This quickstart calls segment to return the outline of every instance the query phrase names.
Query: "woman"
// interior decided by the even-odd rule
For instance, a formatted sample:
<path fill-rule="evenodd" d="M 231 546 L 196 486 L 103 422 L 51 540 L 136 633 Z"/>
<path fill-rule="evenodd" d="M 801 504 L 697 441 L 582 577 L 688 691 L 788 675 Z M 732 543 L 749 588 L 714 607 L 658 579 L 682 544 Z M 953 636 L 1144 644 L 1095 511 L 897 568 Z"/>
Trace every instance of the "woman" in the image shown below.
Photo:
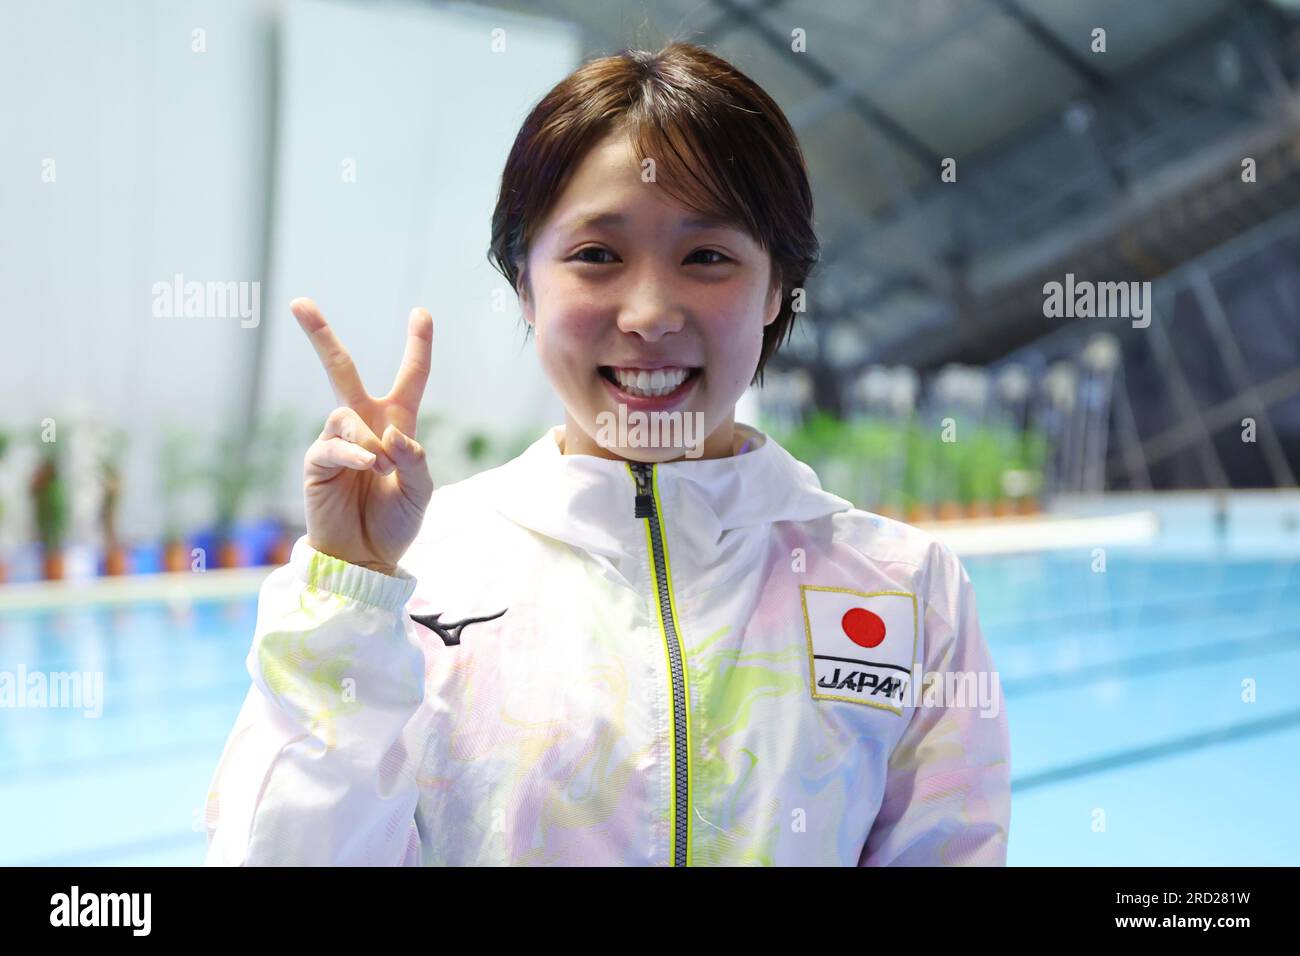
<path fill-rule="evenodd" d="M 382 399 L 367 394 L 346 352 L 310 299 L 292 303 L 342 402 L 305 458 L 306 534 L 264 585 L 248 668 L 253 682 L 213 781 L 208 806 L 209 864 L 504 864 L 773 865 L 1004 864 L 1009 820 L 1008 731 L 1000 692 L 960 701 L 924 676 L 994 678 L 967 574 L 953 554 L 920 530 L 861 511 L 821 489 L 814 473 L 760 431 L 734 421 L 734 405 L 789 331 L 818 252 L 807 173 L 796 137 L 775 102 L 734 67 L 699 47 L 676 42 L 657 53 L 629 52 L 592 61 L 558 84 L 526 118 L 504 167 L 490 256 L 517 292 L 543 368 L 567 409 L 565 419 L 512 462 L 434 492 L 423 450 L 411 437 L 430 365 L 432 317 L 417 308 L 395 388 Z"/>

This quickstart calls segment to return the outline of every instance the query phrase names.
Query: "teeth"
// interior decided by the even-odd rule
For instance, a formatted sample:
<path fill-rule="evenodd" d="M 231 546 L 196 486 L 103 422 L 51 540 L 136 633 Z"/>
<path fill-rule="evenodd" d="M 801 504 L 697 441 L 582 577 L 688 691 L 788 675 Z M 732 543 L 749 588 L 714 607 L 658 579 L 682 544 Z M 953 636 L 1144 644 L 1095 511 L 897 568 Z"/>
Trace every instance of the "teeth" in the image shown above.
<path fill-rule="evenodd" d="M 670 367 L 652 371 L 614 368 L 613 373 L 620 386 L 630 393 L 648 397 L 665 395 L 679 387 L 689 374 L 688 368 Z"/>

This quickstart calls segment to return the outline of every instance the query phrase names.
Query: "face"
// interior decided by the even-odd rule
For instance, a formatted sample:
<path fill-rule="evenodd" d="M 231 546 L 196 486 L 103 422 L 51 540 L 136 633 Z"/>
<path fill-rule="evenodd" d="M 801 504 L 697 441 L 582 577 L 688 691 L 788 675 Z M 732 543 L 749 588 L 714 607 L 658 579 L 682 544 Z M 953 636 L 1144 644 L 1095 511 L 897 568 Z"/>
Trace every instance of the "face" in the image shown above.
<path fill-rule="evenodd" d="M 566 407 L 565 452 L 648 462 L 732 455 L 734 407 L 755 373 L 764 330 L 780 313 L 781 288 L 773 279 L 770 256 L 739 226 L 697 221 L 698 214 L 673 202 L 656 182 L 646 182 L 629 139 L 615 133 L 590 150 L 537 233 L 526 267 L 532 289 L 520 289 L 523 316 L 533 328 L 538 354 L 545 372 Z"/>

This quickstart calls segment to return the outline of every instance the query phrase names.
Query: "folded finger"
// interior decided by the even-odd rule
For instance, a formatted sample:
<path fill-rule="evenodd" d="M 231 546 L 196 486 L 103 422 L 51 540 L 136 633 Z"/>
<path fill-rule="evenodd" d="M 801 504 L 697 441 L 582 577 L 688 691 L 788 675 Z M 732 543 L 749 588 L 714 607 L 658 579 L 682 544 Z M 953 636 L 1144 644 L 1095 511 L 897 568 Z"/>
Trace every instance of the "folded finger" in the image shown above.
<path fill-rule="evenodd" d="M 368 470 L 375 465 L 376 455 L 355 444 L 334 436 L 334 438 L 319 439 L 310 446 L 306 458 L 306 467 L 309 474 L 318 477 L 326 477 L 344 468 L 355 470 Z"/>
<path fill-rule="evenodd" d="M 325 426 L 320 439 L 341 438 L 363 448 L 376 457 L 376 469 L 381 473 L 386 475 L 391 473 L 395 465 L 386 453 L 379 439 L 356 411 L 343 405 L 334 410 L 326 420 Z"/>

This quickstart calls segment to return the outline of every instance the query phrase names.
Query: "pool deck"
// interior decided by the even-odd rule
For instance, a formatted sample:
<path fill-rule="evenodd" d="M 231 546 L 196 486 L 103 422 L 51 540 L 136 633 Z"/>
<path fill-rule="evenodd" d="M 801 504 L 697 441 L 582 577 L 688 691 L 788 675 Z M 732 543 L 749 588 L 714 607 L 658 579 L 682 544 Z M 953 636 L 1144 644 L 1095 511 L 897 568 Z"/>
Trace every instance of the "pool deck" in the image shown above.
<path fill-rule="evenodd" d="M 115 605 L 149 601 L 159 601 L 182 607 L 194 601 L 244 597 L 256 593 L 273 567 L 263 566 L 252 568 L 227 569 L 134 575 L 67 581 L 22 582 L 0 586 L 0 612 L 47 609 L 91 605 Z"/>
<path fill-rule="evenodd" d="M 930 532 L 962 556 L 968 556 L 1149 545 L 1160 539 L 1176 539 L 1176 547 L 1190 555 L 1229 557 L 1236 553 L 1300 553 L 1300 491 L 1231 491 L 1204 491 L 1062 496 L 1054 500 L 1050 511 L 1034 515 L 920 522 L 916 526 Z M 54 582 L 25 582 L 0 585 L 0 613 L 91 605 L 114 605 L 145 601 L 160 601 L 182 607 L 193 601 L 243 597 L 256 594 L 272 567 L 263 567 L 91 578 Z"/>
<path fill-rule="evenodd" d="M 265 566 L 255 568 L 219 569 L 60 581 L 22 582 L 0 586 L 0 612 L 94 605 L 115 605 L 154 600 L 182 606 L 194 601 L 254 595 L 273 568 Z M 930 531 L 960 554 L 983 554 L 1146 542 L 1156 535 L 1160 527 L 1153 512 L 1079 518 L 1054 514 L 918 523 L 917 527 Z"/>

